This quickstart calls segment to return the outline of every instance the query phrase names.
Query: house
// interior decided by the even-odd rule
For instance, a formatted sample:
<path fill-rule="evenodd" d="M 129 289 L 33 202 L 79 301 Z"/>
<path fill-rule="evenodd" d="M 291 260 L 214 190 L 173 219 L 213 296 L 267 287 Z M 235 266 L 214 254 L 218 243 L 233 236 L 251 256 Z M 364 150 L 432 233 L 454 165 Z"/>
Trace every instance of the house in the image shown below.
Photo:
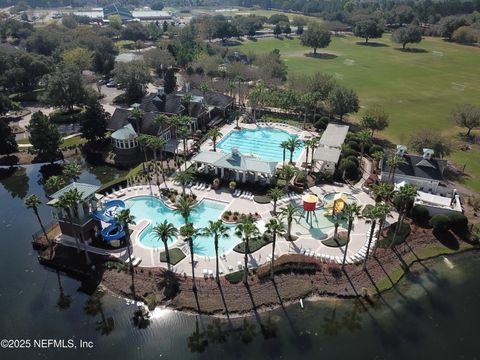
<path fill-rule="evenodd" d="M 166 144 L 164 151 L 172 153 L 177 153 L 184 150 L 180 148 L 180 141 L 177 137 L 175 126 L 167 121 L 158 121 L 159 115 L 170 116 L 187 116 L 191 118 L 188 124 L 191 135 L 198 130 L 205 132 L 211 127 L 223 121 L 233 107 L 233 97 L 211 91 L 202 91 L 195 89 L 190 90 L 188 86 L 185 91 L 166 94 L 163 87 L 159 87 L 156 92 L 152 92 L 144 97 L 140 104 L 133 104 L 130 109 L 116 108 L 112 116 L 107 123 L 107 130 L 111 132 L 112 143 L 117 162 L 124 163 L 134 163 L 139 152 L 138 135 L 142 134 L 165 138 Z M 133 109 L 139 109 L 142 115 L 138 120 L 132 114 Z"/>
<path fill-rule="evenodd" d="M 396 188 L 400 188 L 407 183 L 416 186 L 418 190 L 414 204 L 425 206 L 429 211 L 431 215 L 445 213 L 451 211 L 463 212 L 459 195 L 455 189 L 447 186 L 443 183 L 445 170 L 447 167 L 447 160 L 434 158 L 434 151 L 424 147 L 422 155 L 410 154 L 407 153 L 407 147 L 403 145 L 397 145 L 396 150 L 396 154 L 402 156 L 403 160 L 394 170 L 388 163 L 389 155 L 385 155 L 380 164 L 381 171 L 380 178 L 383 181 L 390 181 L 392 175 Z"/>
<path fill-rule="evenodd" d="M 313 155 L 313 160 L 315 164 L 315 168 L 319 171 L 321 171 L 333 174 L 341 156 L 341 147 L 344 142 L 349 130 L 349 126 L 332 123 L 330 123 L 323 133 L 319 141 L 319 145 L 316 149 Z"/>
<path fill-rule="evenodd" d="M 95 194 L 99 187 L 99 186 L 83 183 L 73 182 L 50 196 L 50 200 L 47 205 L 54 207 L 53 216 L 58 221 L 62 234 L 74 238 L 75 234 L 79 237 L 81 241 L 86 241 L 90 239 L 94 233 L 95 229 L 95 225 L 91 215 L 97 208 L 97 198 Z M 59 207 L 57 204 L 62 195 L 75 188 L 81 195 L 81 200 L 76 208 L 71 207 L 67 210 Z M 71 217 L 73 226 L 70 225 L 69 216 Z"/>

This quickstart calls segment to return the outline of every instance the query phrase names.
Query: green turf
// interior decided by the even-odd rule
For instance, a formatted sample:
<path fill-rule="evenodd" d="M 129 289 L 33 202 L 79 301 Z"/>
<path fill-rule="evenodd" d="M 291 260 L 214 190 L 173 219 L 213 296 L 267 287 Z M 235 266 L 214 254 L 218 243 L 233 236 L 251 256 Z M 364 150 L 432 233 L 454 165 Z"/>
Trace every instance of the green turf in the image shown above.
<path fill-rule="evenodd" d="M 450 115 L 456 104 L 463 103 L 477 104 L 480 97 L 480 49 L 446 42 L 436 38 L 427 38 L 413 47 L 424 50 L 416 52 L 398 52 L 399 45 L 392 42 L 389 34 L 381 39 L 374 41 L 385 46 L 365 46 L 356 44 L 364 40 L 352 36 L 340 37 L 333 37 L 329 47 L 319 51 L 330 55 L 320 58 L 305 57 L 311 50 L 301 45 L 298 39 L 291 40 L 265 39 L 255 41 L 247 41 L 237 47 L 245 52 L 266 53 L 276 48 L 281 51 L 282 56 L 289 68 L 289 74 L 312 74 L 316 72 L 324 72 L 335 76 L 340 83 L 357 91 L 361 101 L 361 110 L 353 119 L 358 120 L 367 107 L 375 105 L 383 106 L 390 115 L 390 125 L 387 130 L 378 135 L 388 139 L 394 143 L 407 143 L 410 135 L 415 131 L 421 129 L 437 129 L 447 134 L 456 136 L 461 130 L 451 122 Z M 471 172 L 471 178 L 465 181 L 465 185 L 480 192 L 480 164 L 477 150 L 474 154 L 457 152 L 450 158 L 459 165 L 467 164 L 467 172 Z"/>
<path fill-rule="evenodd" d="M 170 261 L 171 265 L 175 265 L 185 258 L 186 256 L 181 249 L 175 248 L 171 248 L 173 249 L 169 249 Z M 160 259 L 162 262 L 166 262 L 166 253 L 161 251 L 160 255 Z"/>

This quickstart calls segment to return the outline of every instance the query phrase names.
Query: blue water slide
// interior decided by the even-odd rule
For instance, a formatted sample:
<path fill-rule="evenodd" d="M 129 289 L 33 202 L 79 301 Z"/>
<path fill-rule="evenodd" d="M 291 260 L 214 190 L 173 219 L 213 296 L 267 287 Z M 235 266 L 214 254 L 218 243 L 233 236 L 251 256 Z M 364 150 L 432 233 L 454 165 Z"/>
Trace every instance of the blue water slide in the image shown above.
<path fill-rule="evenodd" d="M 125 236 L 125 232 L 123 228 L 123 226 L 115 225 L 117 224 L 113 224 L 109 226 L 103 229 L 102 228 L 101 234 L 105 241 L 119 240 Z"/>

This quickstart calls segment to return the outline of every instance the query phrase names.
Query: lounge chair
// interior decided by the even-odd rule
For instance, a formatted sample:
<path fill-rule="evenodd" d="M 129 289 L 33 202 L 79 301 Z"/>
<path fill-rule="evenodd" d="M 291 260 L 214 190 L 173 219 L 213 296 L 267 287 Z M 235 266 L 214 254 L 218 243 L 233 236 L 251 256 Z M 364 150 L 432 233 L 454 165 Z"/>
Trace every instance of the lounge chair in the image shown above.
<path fill-rule="evenodd" d="M 241 261 L 238 261 L 237 264 L 237 266 L 239 270 L 243 270 L 243 265 Z"/>
<path fill-rule="evenodd" d="M 211 185 L 209 184 L 206 188 L 205 190 L 208 191 L 212 190 L 211 189 Z"/>
<path fill-rule="evenodd" d="M 210 278 L 214 278 L 213 277 L 214 273 L 213 275 L 213 270 L 208 270 L 208 274 Z"/>
<path fill-rule="evenodd" d="M 203 274 L 206 279 L 208 276 L 208 270 L 207 269 L 203 269 Z"/>
<path fill-rule="evenodd" d="M 132 265 L 135 267 L 139 265 L 141 263 L 142 259 L 139 257 L 137 258 L 136 258 L 132 261 Z"/>
<path fill-rule="evenodd" d="M 228 269 L 230 272 L 234 271 L 234 268 L 230 265 L 228 265 Z"/>

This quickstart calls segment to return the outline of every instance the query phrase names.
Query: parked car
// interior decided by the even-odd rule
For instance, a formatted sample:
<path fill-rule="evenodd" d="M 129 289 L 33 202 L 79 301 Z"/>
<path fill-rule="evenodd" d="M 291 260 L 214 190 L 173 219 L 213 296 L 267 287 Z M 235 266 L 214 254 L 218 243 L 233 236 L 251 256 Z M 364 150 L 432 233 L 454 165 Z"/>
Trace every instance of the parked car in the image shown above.
<path fill-rule="evenodd" d="M 117 83 L 115 81 L 111 80 L 112 81 L 107 82 L 106 87 L 111 88 L 113 88 L 117 86 Z"/>

